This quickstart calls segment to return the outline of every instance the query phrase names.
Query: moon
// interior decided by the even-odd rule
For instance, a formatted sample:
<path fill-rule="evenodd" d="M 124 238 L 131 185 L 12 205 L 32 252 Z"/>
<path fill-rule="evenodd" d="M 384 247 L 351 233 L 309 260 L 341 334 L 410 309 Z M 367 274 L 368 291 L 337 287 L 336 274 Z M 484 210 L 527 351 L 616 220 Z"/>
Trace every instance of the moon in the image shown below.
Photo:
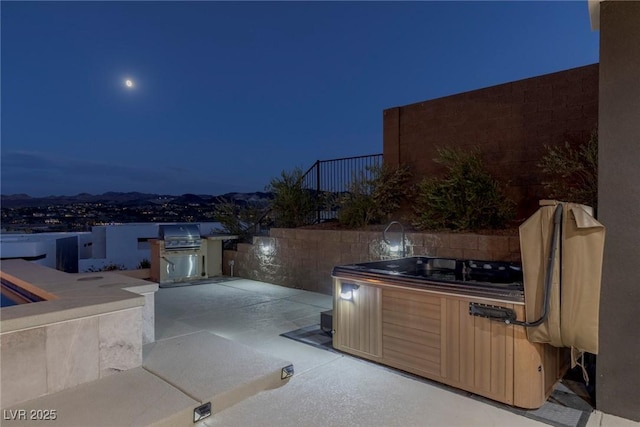
<path fill-rule="evenodd" d="M 126 79 L 124 83 L 126 87 L 130 89 L 134 87 L 134 82 L 130 79 Z"/>

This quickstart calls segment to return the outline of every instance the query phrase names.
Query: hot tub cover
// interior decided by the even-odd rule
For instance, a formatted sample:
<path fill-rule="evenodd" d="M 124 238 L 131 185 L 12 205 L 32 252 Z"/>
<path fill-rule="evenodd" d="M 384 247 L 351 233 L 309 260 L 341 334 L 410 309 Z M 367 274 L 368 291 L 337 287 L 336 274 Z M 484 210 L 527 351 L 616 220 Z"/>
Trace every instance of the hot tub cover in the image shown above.
<path fill-rule="evenodd" d="M 563 218 L 559 245 L 557 250 L 550 297 L 549 315 L 546 321 L 539 326 L 527 328 L 528 339 L 533 342 L 548 343 L 557 347 L 571 347 L 583 352 L 598 353 L 598 334 L 600 290 L 605 232 L 605 227 L 592 217 L 592 208 L 584 205 L 547 200 L 542 200 L 540 209 L 519 227 L 523 272 L 526 315 L 527 321 L 534 321 L 540 317 L 543 303 L 547 265 L 553 230 L 553 216 L 556 205 L 563 204 Z M 575 364 L 577 355 L 571 361 Z"/>

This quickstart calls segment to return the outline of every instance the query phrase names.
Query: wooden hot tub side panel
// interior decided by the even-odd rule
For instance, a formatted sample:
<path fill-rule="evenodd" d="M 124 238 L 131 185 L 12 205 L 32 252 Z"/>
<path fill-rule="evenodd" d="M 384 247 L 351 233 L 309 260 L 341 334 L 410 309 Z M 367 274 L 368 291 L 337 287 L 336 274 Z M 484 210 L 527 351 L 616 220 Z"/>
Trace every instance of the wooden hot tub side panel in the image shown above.
<path fill-rule="evenodd" d="M 337 330 L 333 337 L 334 347 L 349 349 L 349 353 L 378 362 L 382 354 L 381 312 L 381 289 L 376 287 L 363 286 L 358 290 L 356 299 L 352 301 L 345 301 L 340 299 L 340 286 L 337 285 L 334 294 L 334 307 L 339 307 L 341 319 L 339 323 L 334 322 L 334 326 Z"/>
<path fill-rule="evenodd" d="M 383 357 L 386 363 L 404 370 L 427 376 L 441 376 L 441 327 L 440 298 L 431 295 L 421 294 L 413 294 L 401 290 L 389 289 L 382 289 L 382 315 Z"/>
<path fill-rule="evenodd" d="M 515 398 L 514 405 L 525 408 L 534 408 L 539 406 L 539 401 L 544 403 L 552 391 L 557 381 L 564 376 L 569 366 L 569 349 L 563 348 L 557 348 L 547 344 L 535 343 L 528 341 L 525 328 L 516 326 L 515 333 L 516 338 L 514 350 L 515 354 L 514 379 L 514 394 Z M 540 381 L 531 382 L 531 372 L 540 372 Z"/>
<path fill-rule="evenodd" d="M 443 294 L 427 290 L 361 283 L 355 301 L 344 301 L 339 298 L 340 280 L 336 279 L 334 305 L 334 347 L 339 350 L 372 360 L 508 404 L 525 408 L 541 407 L 566 368 L 561 356 L 565 351 L 543 344 L 529 343 L 524 328 L 469 315 L 469 302 L 498 305 L 515 310 L 519 319 L 524 318 L 524 306 L 518 303 L 493 301 L 459 295 Z"/>
<path fill-rule="evenodd" d="M 443 376 L 447 384 L 479 394 L 509 404 L 513 404 L 514 327 L 510 326 L 484 318 L 470 316 L 468 312 L 470 302 L 484 302 L 463 298 L 442 297 L 447 311 L 444 315 L 445 323 L 443 330 L 444 337 L 443 357 L 447 362 L 447 368 Z M 504 304 L 509 308 L 515 309 L 514 304 Z"/>

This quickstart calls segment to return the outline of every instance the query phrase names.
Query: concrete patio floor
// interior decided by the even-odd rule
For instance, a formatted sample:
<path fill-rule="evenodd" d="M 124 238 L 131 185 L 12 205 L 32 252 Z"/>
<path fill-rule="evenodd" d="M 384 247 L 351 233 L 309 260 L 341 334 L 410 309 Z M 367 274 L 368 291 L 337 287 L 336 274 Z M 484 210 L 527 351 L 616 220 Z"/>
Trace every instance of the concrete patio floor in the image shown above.
<path fill-rule="evenodd" d="M 156 333 L 158 341 L 204 330 L 243 344 L 268 355 L 291 361 L 295 368 L 295 375 L 285 386 L 259 393 L 202 421 L 199 425 L 214 426 L 471 426 L 542 426 L 547 425 L 493 405 L 488 404 L 440 386 L 411 378 L 387 368 L 349 356 L 320 349 L 282 337 L 282 333 L 319 323 L 321 312 L 332 308 L 332 298 L 326 295 L 249 280 L 239 279 L 218 283 L 159 289 L 155 297 Z M 634 422 L 594 411 L 589 418 L 587 426 L 639 426 Z"/>

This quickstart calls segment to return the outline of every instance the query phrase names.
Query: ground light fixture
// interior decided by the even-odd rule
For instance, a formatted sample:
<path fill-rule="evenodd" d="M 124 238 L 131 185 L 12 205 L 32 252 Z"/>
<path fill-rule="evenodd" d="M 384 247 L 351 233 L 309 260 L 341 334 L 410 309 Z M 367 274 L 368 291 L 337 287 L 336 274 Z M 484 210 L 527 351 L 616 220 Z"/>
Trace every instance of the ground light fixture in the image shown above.
<path fill-rule="evenodd" d="M 294 374 L 294 367 L 293 365 L 289 365 L 284 367 L 283 367 L 281 371 L 281 380 L 284 380 L 293 376 Z"/>
<path fill-rule="evenodd" d="M 343 301 L 344 300 L 352 301 L 359 287 L 359 285 L 348 283 L 342 283 L 341 286 L 341 290 L 340 297 Z"/>
<path fill-rule="evenodd" d="M 212 405 L 210 401 L 199 406 L 194 409 L 193 418 L 193 422 L 195 423 L 204 419 L 210 416 L 212 412 Z"/>

